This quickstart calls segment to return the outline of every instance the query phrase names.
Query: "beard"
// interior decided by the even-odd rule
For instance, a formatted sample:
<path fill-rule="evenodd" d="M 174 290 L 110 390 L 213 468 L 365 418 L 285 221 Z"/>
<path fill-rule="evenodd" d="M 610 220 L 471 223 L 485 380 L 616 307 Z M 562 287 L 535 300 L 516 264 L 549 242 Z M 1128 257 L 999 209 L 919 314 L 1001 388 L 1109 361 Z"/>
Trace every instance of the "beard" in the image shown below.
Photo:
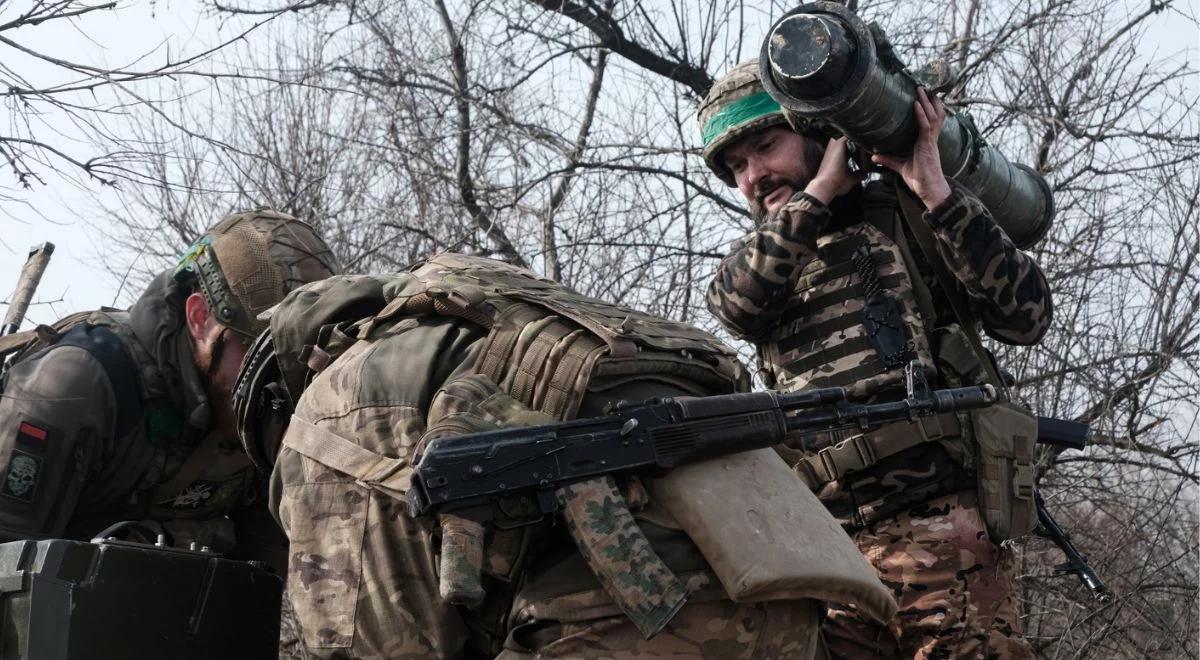
<path fill-rule="evenodd" d="M 194 342 L 194 364 L 202 376 L 208 396 L 214 427 L 228 437 L 236 437 L 236 425 L 233 413 L 233 392 L 235 381 L 230 381 L 226 375 L 218 373 L 221 368 L 221 361 L 231 337 L 226 334 L 229 330 L 221 326 L 216 326 L 208 332 L 203 341 Z"/>
<path fill-rule="evenodd" d="M 203 341 L 193 342 L 194 350 L 194 363 L 200 373 L 210 380 L 219 363 L 224 346 L 224 327 L 214 326 L 207 333 Z"/>
<path fill-rule="evenodd" d="M 750 209 L 752 216 L 756 222 L 761 222 L 770 214 L 765 205 L 765 198 L 779 188 L 786 186 L 791 188 L 793 195 L 804 190 L 811 178 L 806 176 L 798 176 L 786 177 L 773 176 L 765 177 L 757 182 L 754 191 L 754 198 Z"/>

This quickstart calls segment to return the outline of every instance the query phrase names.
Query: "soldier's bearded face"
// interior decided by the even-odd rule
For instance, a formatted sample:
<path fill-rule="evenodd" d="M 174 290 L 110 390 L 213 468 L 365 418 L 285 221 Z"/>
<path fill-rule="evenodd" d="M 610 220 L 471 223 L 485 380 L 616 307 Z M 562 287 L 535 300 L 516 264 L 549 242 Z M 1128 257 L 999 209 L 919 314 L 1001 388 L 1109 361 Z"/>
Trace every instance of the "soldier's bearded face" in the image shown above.
<path fill-rule="evenodd" d="M 738 188 L 756 219 L 760 219 L 779 210 L 795 193 L 803 190 L 815 174 L 821 158 L 821 148 L 816 143 L 784 126 L 776 126 L 746 136 L 726 149 L 723 154 L 725 162 L 732 172 Z"/>

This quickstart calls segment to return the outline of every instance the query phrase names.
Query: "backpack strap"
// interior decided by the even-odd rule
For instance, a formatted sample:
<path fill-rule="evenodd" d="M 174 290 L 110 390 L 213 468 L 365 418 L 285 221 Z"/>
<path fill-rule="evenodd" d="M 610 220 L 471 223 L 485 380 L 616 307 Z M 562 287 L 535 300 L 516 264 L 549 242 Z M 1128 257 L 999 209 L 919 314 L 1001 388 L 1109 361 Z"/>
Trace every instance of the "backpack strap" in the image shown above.
<path fill-rule="evenodd" d="M 899 216 L 909 228 L 926 260 L 931 266 L 955 317 L 984 370 L 987 382 L 993 385 L 1001 396 L 1006 398 L 1007 391 L 978 334 L 978 323 L 962 296 L 957 295 L 958 281 L 950 272 L 937 247 L 937 240 L 928 224 L 924 219 L 920 203 L 903 187 L 895 186 L 901 212 Z M 897 243 L 905 243 L 902 233 L 897 236 Z M 919 273 L 914 271 L 913 282 L 920 280 Z M 930 316 L 925 323 L 932 323 L 935 316 Z M 930 294 L 922 283 L 927 298 Z M 911 255 L 906 254 L 906 260 L 911 260 Z M 903 230 L 902 224 L 896 229 Z M 929 305 L 932 312 L 931 299 Z"/>
<path fill-rule="evenodd" d="M 864 216 L 866 221 L 894 242 L 901 254 L 902 260 L 909 275 L 910 283 L 918 309 L 922 317 L 927 336 L 932 337 L 931 332 L 936 321 L 936 309 L 933 303 L 932 294 L 923 279 L 911 252 L 909 244 L 906 239 L 901 217 L 892 201 L 892 194 L 887 188 L 892 186 L 882 183 L 871 194 L 877 199 L 868 198 L 864 206 Z"/>
<path fill-rule="evenodd" d="M 52 344 L 62 337 L 63 332 L 89 317 L 93 312 L 89 310 L 73 313 L 49 325 L 39 325 L 33 329 L 0 336 L 0 365 L 9 356 L 20 352 L 40 340 L 47 344 Z"/>
<path fill-rule="evenodd" d="M 139 372 L 134 362 L 123 347 L 117 335 L 105 326 L 93 326 L 85 322 L 77 324 L 61 337 L 51 349 L 68 346 L 81 348 L 89 353 L 101 365 L 112 387 L 116 409 L 115 432 L 118 438 L 126 435 L 142 422 L 144 410 Z"/>

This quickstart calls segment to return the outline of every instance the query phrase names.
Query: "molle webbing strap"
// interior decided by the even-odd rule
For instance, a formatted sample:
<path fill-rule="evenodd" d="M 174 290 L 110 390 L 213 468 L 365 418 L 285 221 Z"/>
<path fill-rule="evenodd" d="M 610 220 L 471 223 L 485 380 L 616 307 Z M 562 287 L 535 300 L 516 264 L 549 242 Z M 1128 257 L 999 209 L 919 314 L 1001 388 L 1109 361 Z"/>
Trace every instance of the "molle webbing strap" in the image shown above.
<path fill-rule="evenodd" d="M 607 351 L 606 344 L 571 321 L 531 304 L 517 302 L 507 307 L 498 315 L 476 362 L 475 371 L 489 377 L 514 398 L 531 408 L 560 419 L 570 418 L 581 404 L 587 383 L 597 362 Z"/>
<path fill-rule="evenodd" d="M 842 387 L 849 387 L 863 380 L 891 371 L 881 360 L 873 360 L 849 369 L 842 370 L 829 376 L 823 376 L 812 378 L 807 385 L 811 388 Z"/>
<path fill-rule="evenodd" d="M 817 310 L 835 306 L 851 300 L 859 300 L 866 296 L 861 284 L 855 284 L 810 299 L 807 304 L 809 308 Z M 899 273 L 877 277 L 878 284 L 884 289 L 892 290 L 901 285 L 903 276 Z M 785 312 L 784 318 L 788 318 L 790 310 Z M 790 316 L 794 317 L 800 315 L 792 312 Z M 804 308 L 799 305 L 794 305 L 799 310 Z"/>
<path fill-rule="evenodd" d="M 937 248 L 937 240 L 928 224 L 923 220 L 919 202 L 898 186 L 896 192 L 904 218 L 927 261 L 931 266 L 959 324 L 975 352 L 986 373 L 988 382 L 993 385 L 1000 396 L 1006 399 L 1007 391 L 979 337 L 975 317 L 966 306 L 965 301 L 957 293 L 957 280 L 949 271 Z M 933 316 L 926 323 L 933 323 Z M 913 279 L 919 279 L 919 272 Z"/>
<path fill-rule="evenodd" d="M 835 279 L 857 272 L 856 266 L 848 258 L 846 261 L 832 265 L 825 269 L 801 276 L 797 281 L 795 290 L 798 294 Z M 877 266 L 887 265 L 894 262 L 896 256 L 889 252 L 872 254 L 872 258 Z"/>
<path fill-rule="evenodd" d="M 602 341 L 581 330 L 575 330 L 554 347 L 546 362 L 546 377 L 542 378 L 534 395 L 535 408 L 561 419 L 571 417 L 578 409 L 590 377 L 600 357 L 607 353 L 607 347 Z"/>
<path fill-rule="evenodd" d="M 846 341 L 821 351 L 796 360 L 788 361 L 784 363 L 787 369 L 795 373 L 801 373 L 849 356 L 872 350 L 872 345 L 868 337 L 860 336 Z"/>
<path fill-rule="evenodd" d="M 15 353 L 40 340 L 46 343 L 52 343 L 62 336 L 66 330 L 86 319 L 94 312 L 84 311 L 71 314 L 50 325 L 40 325 L 33 329 L 0 336 L 0 364 L 11 354 Z"/>
<path fill-rule="evenodd" d="M 399 315 L 409 316 L 423 314 L 435 314 L 460 317 L 486 328 L 492 327 L 493 319 L 473 305 L 471 301 L 450 292 L 425 290 L 413 295 L 394 298 L 375 315 L 356 327 L 357 339 L 366 339 L 378 324 Z"/>
<path fill-rule="evenodd" d="M 522 328 L 510 360 L 513 367 L 508 369 L 505 380 L 500 384 L 508 391 L 512 397 L 528 405 L 532 404 L 536 387 L 546 366 L 546 361 L 553 347 L 570 333 L 572 328 L 555 316 L 547 316 L 531 323 Z"/>
<path fill-rule="evenodd" d="M 474 366 L 474 372 L 487 376 L 494 382 L 503 386 L 505 379 L 505 373 L 511 362 L 516 345 L 525 326 L 545 316 L 545 312 L 529 304 L 517 303 L 507 307 L 495 318 L 489 334 Z"/>

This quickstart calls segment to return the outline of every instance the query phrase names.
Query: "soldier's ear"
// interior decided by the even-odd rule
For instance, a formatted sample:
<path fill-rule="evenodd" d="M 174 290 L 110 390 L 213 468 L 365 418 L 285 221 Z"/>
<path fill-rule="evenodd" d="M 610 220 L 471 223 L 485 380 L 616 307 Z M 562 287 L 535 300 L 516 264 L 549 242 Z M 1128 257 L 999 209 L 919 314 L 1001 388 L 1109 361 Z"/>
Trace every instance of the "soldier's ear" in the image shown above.
<path fill-rule="evenodd" d="M 190 295 L 185 302 L 185 320 L 190 335 L 195 342 L 201 342 L 209 333 L 211 314 L 203 294 L 197 292 Z"/>

